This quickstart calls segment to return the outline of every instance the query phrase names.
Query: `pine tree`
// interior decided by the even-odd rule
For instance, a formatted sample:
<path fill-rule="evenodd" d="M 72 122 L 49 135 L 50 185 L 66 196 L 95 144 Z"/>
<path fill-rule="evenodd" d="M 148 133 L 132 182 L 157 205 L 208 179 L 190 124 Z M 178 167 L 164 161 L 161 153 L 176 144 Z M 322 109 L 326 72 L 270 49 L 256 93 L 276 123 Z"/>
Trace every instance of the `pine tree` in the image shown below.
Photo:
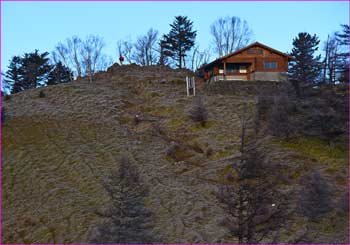
<path fill-rule="evenodd" d="M 5 77 L 4 82 L 9 85 L 12 86 L 12 93 L 16 93 L 21 91 L 23 90 L 22 88 L 21 81 L 22 83 L 21 74 L 21 70 L 20 72 L 21 64 L 21 58 L 18 56 L 14 56 L 11 61 L 8 67 L 8 69 L 4 76 Z"/>
<path fill-rule="evenodd" d="M 343 33 L 337 33 L 336 35 L 341 45 L 350 45 L 350 26 L 348 25 L 341 25 L 343 29 L 342 32 Z"/>
<path fill-rule="evenodd" d="M 349 58 L 350 54 L 348 48 L 350 44 L 350 26 L 348 25 L 341 25 L 343 29 L 341 33 L 336 33 L 336 36 L 337 40 L 342 47 L 344 47 L 344 52 L 341 52 L 339 55 L 341 59 L 341 61 L 339 65 L 338 64 L 338 68 L 341 72 L 340 81 L 343 82 L 349 82 Z"/>
<path fill-rule="evenodd" d="M 163 66 L 168 65 L 168 58 L 171 57 L 172 53 L 169 51 L 170 47 L 169 41 L 170 43 L 170 41 L 166 35 L 163 35 L 163 36 L 159 43 L 160 52 L 159 59 L 159 65 Z"/>
<path fill-rule="evenodd" d="M 46 84 L 48 75 L 52 68 L 52 67 L 49 63 L 49 59 L 47 56 L 49 55 L 48 51 L 41 54 L 36 50 L 32 53 L 26 53 L 22 59 L 21 73 L 23 81 L 23 85 L 24 89 L 35 88 L 40 86 L 44 86 Z"/>
<path fill-rule="evenodd" d="M 176 16 L 174 21 L 171 25 L 171 29 L 168 35 L 164 35 L 163 39 L 164 41 L 163 46 L 163 50 L 166 54 L 177 62 L 177 67 L 181 68 L 185 66 L 185 61 L 186 53 L 194 46 L 196 35 L 196 31 L 193 31 L 193 22 L 189 20 L 186 16 Z"/>
<path fill-rule="evenodd" d="M 136 168 L 133 164 L 125 157 L 121 159 L 119 168 L 117 170 L 113 171 L 108 181 L 104 183 L 104 187 L 108 194 L 111 200 L 111 204 L 106 212 L 98 212 L 105 221 L 99 225 L 91 235 L 90 240 L 93 243 L 103 244 L 112 243 L 154 243 L 154 238 L 150 232 L 151 213 L 144 205 L 144 199 L 147 195 L 147 190 L 142 183 Z"/>
<path fill-rule="evenodd" d="M 53 85 L 61 83 L 65 83 L 70 82 L 73 75 L 73 74 L 68 67 L 64 66 L 61 62 L 58 62 L 50 72 L 47 79 L 47 85 Z"/>
<path fill-rule="evenodd" d="M 291 54 L 296 59 L 291 63 L 290 70 L 290 78 L 295 84 L 298 93 L 300 93 L 300 89 L 307 86 L 312 84 L 317 83 L 317 78 L 319 77 L 321 69 L 320 62 L 321 56 L 319 55 L 316 56 L 315 53 L 318 49 L 318 45 L 320 41 L 316 35 L 311 36 L 309 33 L 304 32 L 299 34 L 293 41 L 293 48 Z"/>
<path fill-rule="evenodd" d="M 47 57 L 49 53 L 45 52 L 41 54 L 36 49 L 35 52 L 29 53 L 25 53 L 23 57 L 17 56 L 13 57 L 6 73 L 5 74 L 5 82 L 12 87 L 11 93 L 16 93 L 22 91 L 26 89 L 34 88 L 45 85 L 47 81 L 47 77 L 52 68 Z"/>

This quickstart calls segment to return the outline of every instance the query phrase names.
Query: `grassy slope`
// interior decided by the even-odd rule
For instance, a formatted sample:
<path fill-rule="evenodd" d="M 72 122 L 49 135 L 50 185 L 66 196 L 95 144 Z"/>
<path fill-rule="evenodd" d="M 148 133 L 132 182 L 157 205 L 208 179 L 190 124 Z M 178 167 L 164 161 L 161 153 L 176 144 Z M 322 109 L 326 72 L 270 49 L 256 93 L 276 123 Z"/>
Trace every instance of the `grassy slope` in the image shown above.
<path fill-rule="evenodd" d="M 244 102 L 253 110 L 255 99 L 251 97 L 213 95 L 204 97 L 210 119 L 205 127 L 200 127 L 188 119 L 186 113 L 193 99 L 185 96 L 184 84 L 180 81 L 186 74 L 181 71 L 162 70 L 160 74 L 151 69 L 130 70 L 126 68 L 102 75 L 93 83 L 82 81 L 44 88 L 46 98 L 38 98 L 39 88 L 14 95 L 4 105 L 8 112 L 8 119 L 3 126 L 3 231 L 5 243 L 87 243 L 88 229 L 98 220 L 92 210 L 109 202 L 100 184 L 111 168 L 116 167 L 121 154 L 126 154 L 138 165 L 143 178 L 151 190 L 146 205 L 155 212 L 155 232 L 161 236 L 164 243 L 192 243 L 237 242 L 228 235 L 226 229 L 218 224 L 225 214 L 214 193 L 221 182 L 225 167 L 238 155 L 239 139 L 239 119 L 238 114 Z M 328 162 L 321 159 L 312 160 L 309 153 L 300 150 L 291 142 L 275 142 L 268 139 L 264 144 L 271 159 L 285 162 L 291 185 L 297 186 L 298 179 L 311 168 L 324 168 Z M 344 239 L 346 225 L 330 229 L 326 220 L 314 229 L 322 233 L 327 228 L 329 234 L 323 235 L 323 242 L 329 242 L 340 232 L 340 240 Z M 345 181 L 344 176 L 338 176 L 347 168 L 343 162 L 336 171 L 328 174 L 339 192 L 344 189 Z M 165 154 L 173 142 L 184 147 L 176 153 L 176 161 Z M 138 125 L 134 125 L 133 116 L 139 113 L 144 121 Z M 335 224 L 342 218 L 335 213 L 329 214 Z M 299 221 L 300 225 L 293 225 L 296 232 L 304 222 Z"/>

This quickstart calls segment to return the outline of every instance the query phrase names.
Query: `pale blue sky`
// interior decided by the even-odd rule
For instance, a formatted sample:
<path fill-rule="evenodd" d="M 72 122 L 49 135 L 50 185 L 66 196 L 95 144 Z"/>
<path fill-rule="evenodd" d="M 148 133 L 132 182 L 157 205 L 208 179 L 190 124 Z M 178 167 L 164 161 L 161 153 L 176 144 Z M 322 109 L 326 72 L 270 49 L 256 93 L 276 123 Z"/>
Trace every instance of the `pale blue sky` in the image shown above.
<path fill-rule="evenodd" d="M 6 70 L 8 63 L 12 56 L 39 49 L 39 51 L 51 51 L 58 42 L 74 35 L 84 37 L 89 34 L 101 35 L 106 43 L 105 52 L 116 60 L 116 41 L 128 37 L 134 40 L 139 35 L 146 33 L 148 29 L 152 27 L 158 30 L 161 34 L 169 32 L 169 25 L 176 15 L 187 15 L 194 23 L 194 27 L 198 31 L 197 42 L 202 50 L 211 44 L 212 39 L 209 33 L 209 27 L 212 22 L 219 17 L 230 16 L 237 16 L 247 21 L 254 33 L 254 40 L 258 41 L 284 52 L 290 51 L 292 47 L 292 39 L 300 32 L 307 32 L 318 35 L 323 42 L 328 34 L 341 29 L 339 24 L 346 24 L 349 20 L 348 12 L 349 8 L 349 2 L 202 2 L 2 2 L 2 52 L 1 56 L 2 62 L 2 70 Z"/>

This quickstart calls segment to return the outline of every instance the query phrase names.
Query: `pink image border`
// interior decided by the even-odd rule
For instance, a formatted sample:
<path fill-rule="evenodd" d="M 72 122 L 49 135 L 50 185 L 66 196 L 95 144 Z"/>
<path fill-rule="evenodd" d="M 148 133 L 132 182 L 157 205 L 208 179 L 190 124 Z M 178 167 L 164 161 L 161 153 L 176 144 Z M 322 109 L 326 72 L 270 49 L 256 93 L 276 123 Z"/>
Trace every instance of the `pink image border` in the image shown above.
<path fill-rule="evenodd" d="M 240 0 L 219 0 L 215 1 L 211 0 L 151 0 L 153 1 L 145 0 L 100 0 L 102 1 L 94 0 L 77 0 L 73 1 L 69 0 L 0 0 L 0 54 L 2 55 L 2 19 L 2 2 L 348 2 L 349 14 L 350 12 L 350 4 L 349 0 L 306 0 L 308 1 L 300 0 Z M 2 244 L 2 234 L 2 199 L 3 195 L 2 188 L 2 126 L 0 121 L 0 142 L 1 146 L 0 151 L 0 205 L 1 203 L 0 212 L 0 244 Z M 347 185 L 349 198 L 350 196 L 350 169 L 349 158 L 348 161 L 348 181 Z M 349 216 L 348 225 L 348 238 L 350 241 L 350 218 Z M 2 96 L 0 93 L 0 114 L 2 111 Z M 350 142 L 348 137 L 348 152 L 350 152 Z M 2 73 L 0 73 L 0 83 L 2 83 Z M 0 66 L 2 70 L 2 59 L 0 59 Z M 350 14 L 348 17 L 348 24 L 350 24 Z M 350 98 L 348 98 L 348 104 L 350 109 Z M 199 245 L 210 245 L 205 243 Z M 71 244 L 74 245 L 84 245 L 82 244 Z M 220 244 L 209 244 L 212 245 L 222 245 Z M 350 116 L 350 110 L 347 115 Z M 320 245 L 327 245 L 325 244 L 317 244 Z M 349 132 L 350 130 L 350 123 L 349 125 Z M 350 52 L 350 45 L 349 47 L 348 47 Z M 348 86 L 349 91 L 350 93 L 350 89 Z"/>

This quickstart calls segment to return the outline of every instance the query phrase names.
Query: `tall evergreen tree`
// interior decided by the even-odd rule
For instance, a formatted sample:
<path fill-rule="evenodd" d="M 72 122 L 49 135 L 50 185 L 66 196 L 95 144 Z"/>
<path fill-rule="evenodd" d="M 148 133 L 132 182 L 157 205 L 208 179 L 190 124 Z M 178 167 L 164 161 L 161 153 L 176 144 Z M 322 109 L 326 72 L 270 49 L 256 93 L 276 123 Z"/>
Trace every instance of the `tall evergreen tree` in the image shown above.
<path fill-rule="evenodd" d="M 345 24 L 346 25 L 341 25 L 343 29 L 342 32 L 343 33 L 337 33 L 337 35 L 336 35 L 341 45 L 350 45 L 350 26 Z"/>
<path fill-rule="evenodd" d="M 181 68 L 185 66 L 185 61 L 186 53 L 193 47 L 195 43 L 195 39 L 197 34 L 196 31 L 193 31 L 193 22 L 189 20 L 186 16 L 176 16 L 174 21 L 171 25 L 170 23 L 171 29 L 168 35 L 164 35 L 163 40 L 163 44 L 162 49 L 165 54 L 173 59 L 177 62 L 177 67 Z"/>
<path fill-rule="evenodd" d="M 71 78 L 73 75 L 72 71 L 67 67 L 65 66 L 60 62 L 58 62 L 50 72 L 48 76 L 47 83 L 47 85 L 53 85 L 61 83 L 66 83 L 71 81 Z"/>
<path fill-rule="evenodd" d="M 25 53 L 23 57 L 15 56 L 13 57 L 6 73 L 5 74 L 5 82 L 12 86 L 11 93 L 16 93 L 22 91 L 26 89 L 35 88 L 46 84 L 48 75 L 52 68 L 53 67 L 49 64 L 48 51 L 41 54 L 36 49 L 35 52 L 29 53 Z"/>
<path fill-rule="evenodd" d="M 349 63 L 350 63 L 349 59 L 350 55 L 349 51 L 350 39 L 350 26 L 348 25 L 341 25 L 343 29 L 341 33 L 336 33 L 336 37 L 339 44 L 343 49 L 343 52 L 340 53 L 341 62 L 338 68 L 341 72 L 341 75 L 339 80 L 342 82 L 349 82 Z"/>
<path fill-rule="evenodd" d="M 22 63 L 21 70 L 23 82 L 24 89 L 35 88 L 39 86 L 42 86 L 46 84 L 48 75 L 52 68 L 52 67 L 49 63 L 49 59 L 47 56 L 49 55 L 48 51 L 41 54 L 36 50 L 32 53 L 26 53 L 22 59 Z"/>
<path fill-rule="evenodd" d="M 150 228 L 152 213 L 144 206 L 144 200 L 147 195 L 147 190 L 141 181 L 140 177 L 135 166 L 125 157 L 123 157 L 120 162 L 120 166 L 117 170 L 113 171 L 108 181 L 104 183 L 104 187 L 110 198 L 111 202 L 109 208 L 104 212 L 96 212 L 105 220 L 90 234 L 90 241 L 93 243 L 103 244 L 120 243 L 154 243 L 154 237 L 151 232 Z"/>
<path fill-rule="evenodd" d="M 317 83 L 317 78 L 319 77 L 321 69 L 320 62 L 321 56 L 319 55 L 316 56 L 315 53 L 318 49 L 318 45 L 320 41 L 316 35 L 311 35 L 305 32 L 301 32 L 303 33 L 299 33 L 297 37 L 293 39 L 293 48 L 291 54 L 295 59 L 291 64 L 289 71 L 291 80 L 294 81 L 298 92 L 299 92 L 301 87 Z"/>
<path fill-rule="evenodd" d="M 12 93 L 16 93 L 22 91 L 21 86 L 22 88 L 21 81 L 21 74 L 20 70 L 21 66 L 21 58 L 18 56 L 14 56 L 11 60 L 10 65 L 9 63 L 8 69 L 4 76 L 4 82 L 9 85 L 12 86 Z"/>

